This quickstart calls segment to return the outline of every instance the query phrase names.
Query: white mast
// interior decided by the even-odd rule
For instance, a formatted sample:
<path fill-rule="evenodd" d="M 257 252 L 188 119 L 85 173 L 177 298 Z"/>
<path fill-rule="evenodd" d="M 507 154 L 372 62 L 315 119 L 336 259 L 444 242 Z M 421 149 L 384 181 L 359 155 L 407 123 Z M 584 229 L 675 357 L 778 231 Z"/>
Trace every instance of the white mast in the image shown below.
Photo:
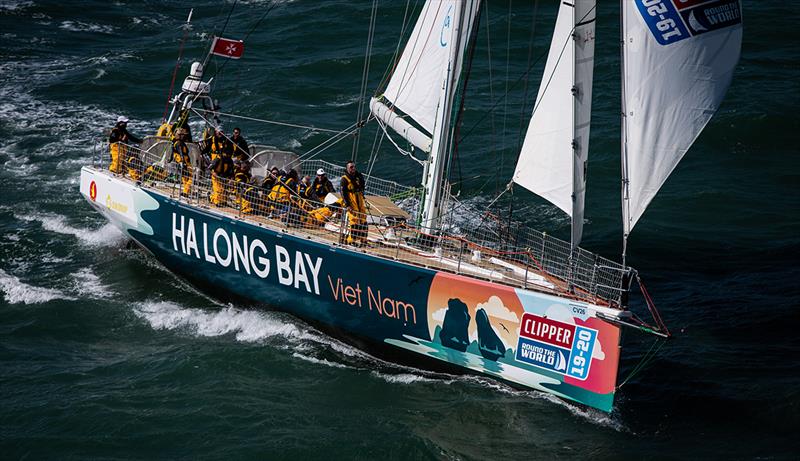
<path fill-rule="evenodd" d="M 460 62 L 467 41 L 462 39 L 463 34 L 468 34 L 468 17 L 465 13 L 469 2 L 463 1 L 451 6 L 443 23 L 440 39 L 440 45 L 449 47 L 449 54 L 444 76 L 442 80 L 432 139 L 432 146 L 428 159 L 425 163 L 423 173 L 422 184 L 424 188 L 421 215 L 421 226 L 424 231 L 431 232 L 439 228 L 443 193 L 442 186 L 445 160 L 450 151 L 452 138 L 451 121 L 454 98 L 460 75 L 456 70 L 461 68 Z"/>

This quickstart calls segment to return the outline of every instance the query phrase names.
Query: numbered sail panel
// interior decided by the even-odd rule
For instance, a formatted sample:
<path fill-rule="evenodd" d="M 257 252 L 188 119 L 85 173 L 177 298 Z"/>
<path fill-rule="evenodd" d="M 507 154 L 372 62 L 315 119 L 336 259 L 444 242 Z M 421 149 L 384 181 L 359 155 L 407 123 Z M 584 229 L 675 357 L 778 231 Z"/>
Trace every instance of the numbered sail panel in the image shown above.
<path fill-rule="evenodd" d="M 740 55 L 742 36 L 741 9 L 738 0 L 703 1 L 699 0 L 627 0 L 624 4 L 624 76 L 626 131 L 626 143 L 628 194 L 624 223 L 625 233 L 630 232 L 664 183 L 716 111 L 724 97 Z"/>

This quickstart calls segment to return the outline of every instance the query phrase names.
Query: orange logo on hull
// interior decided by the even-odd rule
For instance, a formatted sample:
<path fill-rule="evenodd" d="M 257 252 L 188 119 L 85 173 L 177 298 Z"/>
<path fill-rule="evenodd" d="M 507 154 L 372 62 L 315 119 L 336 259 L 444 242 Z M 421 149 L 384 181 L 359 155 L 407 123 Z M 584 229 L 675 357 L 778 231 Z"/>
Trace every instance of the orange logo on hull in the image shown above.
<path fill-rule="evenodd" d="M 97 194 L 97 187 L 95 181 L 91 181 L 89 191 L 90 198 L 94 201 L 95 201 Z"/>

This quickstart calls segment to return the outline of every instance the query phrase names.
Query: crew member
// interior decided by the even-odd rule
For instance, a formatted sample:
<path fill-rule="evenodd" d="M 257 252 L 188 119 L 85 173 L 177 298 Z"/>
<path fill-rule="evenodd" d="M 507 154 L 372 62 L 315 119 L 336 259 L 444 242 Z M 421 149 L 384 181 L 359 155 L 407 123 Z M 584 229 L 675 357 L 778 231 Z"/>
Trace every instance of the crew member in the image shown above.
<path fill-rule="evenodd" d="M 133 180 L 138 182 L 142 179 L 143 167 L 143 163 L 138 152 L 134 149 L 130 149 L 125 160 L 125 165 L 127 169 L 128 176 Z"/>
<path fill-rule="evenodd" d="M 267 191 L 271 191 L 271 190 L 278 180 L 283 174 L 278 168 L 273 166 L 270 171 L 265 177 L 262 182 L 261 188 Z"/>
<path fill-rule="evenodd" d="M 244 204 L 241 201 L 243 193 L 252 180 L 251 169 L 249 162 L 237 158 L 234 162 L 233 182 L 234 181 L 236 200 L 242 209 Z"/>
<path fill-rule="evenodd" d="M 305 222 L 307 227 L 323 227 L 327 221 L 331 220 L 334 214 L 341 210 L 344 205 L 342 200 L 340 199 L 329 205 L 324 205 L 309 212 L 307 215 Z"/>
<path fill-rule="evenodd" d="M 244 160 L 249 162 L 250 153 L 248 144 L 244 137 L 241 136 L 241 129 L 235 126 L 231 140 L 233 149 L 233 157 L 236 159 Z"/>
<path fill-rule="evenodd" d="M 111 161 L 109 170 L 114 173 L 123 173 L 122 165 L 127 157 L 128 147 L 128 143 L 142 143 L 140 139 L 127 131 L 128 118 L 124 116 L 118 116 L 116 125 L 111 131 L 109 137 L 109 141 Z"/>
<path fill-rule="evenodd" d="M 363 175 L 357 171 L 354 161 L 349 161 L 346 165 L 346 172 L 341 179 L 341 186 L 342 198 L 348 211 L 348 220 L 350 229 L 350 233 L 347 237 L 347 243 L 357 246 L 366 245 L 368 233 L 368 227 L 366 217 L 366 203 L 364 195 L 365 185 L 365 181 Z"/>
<path fill-rule="evenodd" d="M 317 174 L 311 186 L 311 191 L 309 195 L 312 199 L 323 202 L 327 194 L 335 192 L 335 189 L 332 183 L 327 177 L 325 171 L 321 168 L 317 169 Z"/>
<path fill-rule="evenodd" d="M 310 186 L 311 186 L 310 177 L 306 174 L 301 180 L 298 186 L 298 194 L 300 198 L 310 198 L 310 194 L 312 190 Z"/>
<path fill-rule="evenodd" d="M 179 165 L 181 172 L 182 191 L 181 196 L 188 196 L 190 192 L 192 183 L 193 170 L 189 153 L 189 148 L 185 140 L 188 134 L 187 130 L 184 128 L 179 128 L 176 133 L 176 138 L 173 142 L 172 149 L 172 160 Z"/>
<path fill-rule="evenodd" d="M 288 173 L 284 174 L 275 184 L 272 188 L 269 197 L 270 200 L 278 203 L 288 203 L 292 195 L 297 193 L 298 174 L 295 169 L 291 169 Z"/>
<path fill-rule="evenodd" d="M 205 140 L 201 151 L 205 156 L 210 157 L 210 161 L 213 162 L 216 158 L 225 153 L 230 157 L 233 151 L 231 144 L 224 135 L 223 131 L 218 127 L 211 138 Z"/>
<path fill-rule="evenodd" d="M 243 214 L 264 214 L 263 200 L 261 200 L 261 189 L 252 181 L 242 185 L 241 197 L 239 201 L 239 208 Z"/>
<path fill-rule="evenodd" d="M 297 195 L 298 172 L 292 168 L 288 173 L 284 174 L 275 184 L 272 188 L 268 196 L 271 213 L 283 219 L 288 219 L 293 197 Z"/>
<path fill-rule="evenodd" d="M 226 199 L 227 193 L 227 186 L 234 173 L 234 166 L 233 161 L 228 151 L 223 151 L 210 164 L 211 173 L 212 191 L 210 198 L 211 203 L 219 207 L 225 206 L 227 201 Z"/>

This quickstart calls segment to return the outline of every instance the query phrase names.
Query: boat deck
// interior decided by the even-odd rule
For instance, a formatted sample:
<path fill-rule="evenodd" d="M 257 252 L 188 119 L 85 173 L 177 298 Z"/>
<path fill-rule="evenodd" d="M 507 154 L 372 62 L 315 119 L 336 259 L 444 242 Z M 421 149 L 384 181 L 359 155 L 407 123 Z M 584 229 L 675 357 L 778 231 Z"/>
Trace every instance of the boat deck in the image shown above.
<path fill-rule="evenodd" d="M 466 244 L 443 244 L 425 249 L 407 242 L 421 235 L 417 230 L 403 226 L 393 226 L 375 223 L 370 224 L 366 245 L 356 246 L 343 243 L 348 228 L 339 221 L 328 222 L 323 226 L 309 226 L 260 214 L 244 214 L 236 203 L 235 196 L 231 193 L 224 206 L 213 205 L 201 187 L 188 197 L 180 196 L 180 185 L 160 182 L 141 187 L 206 211 L 245 221 L 277 231 L 335 246 L 344 246 L 350 250 L 435 270 L 448 272 L 519 288 L 524 288 L 560 296 L 566 296 L 604 306 L 609 306 L 608 302 L 578 288 L 572 287 L 565 281 L 550 275 L 538 268 L 503 259 L 500 255 L 484 254 L 478 255 Z M 121 175 L 114 175 L 119 179 L 134 183 L 131 179 Z"/>
<path fill-rule="evenodd" d="M 486 214 L 472 216 L 474 224 L 454 223 L 454 216 L 469 213 L 454 198 L 450 198 L 449 221 L 433 236 L 412 225 L 413 215 L 420 203 L 417 189 L 372 176 L 365 176 L 368 213 L 361 218 L 368 223 L 368 237 L 365 245 L 353 246 L 346 243 L 349 226 L 347 222 L 350 212 L 332 206 L 333 213 L 316 223 L 310 222 L 308 212 L 323 205 L 297 196 L 296 192 L 280 197 L 260 187 L 210 176 L 209 172 L 192 168 L 192 182 L 188 196 L 182 195 L 181 166 L 166 161 L 172 145 L 167 138 L 146 137 L 141 148 L 123 145 L 122 149 L 138 151 L 142 171 L 158 166 L 159 173 L 146 178 L 144 183 L 132 181 L 128 167 L 121 173 L 109 172 L 107 146 L 101 149 L 93 168 L 180 202 L 215 213 L 307 239 L 421 267 L 458 274 L 495 283 L 566 297 L 618 310 L 628 289 L 627 281 L 632 269 L 580 248 L 572 249 L 569 243 L 515 222 L 492 222 Z M 287 170 L 293 168 L 312 176 L 322 167 L 332 179 L 344 173 L 343 167 L 319 160 L 299 161 L 296 155 L 268 146 L 251 146 L 251 161 L 254 173 L 263 176 L 267 171 L 267 165 L 276 165 Z M 192 166 L 202 162 L 197 143 L 189 143 Z M 250 206 L 242 206 L 240 199 L 245 187 L 256 191 L 248 201 Z M 218 193 L 224 189 L 225 206 L 217 206 L 220 197 L 214 195 L 215 185 Z"/>

